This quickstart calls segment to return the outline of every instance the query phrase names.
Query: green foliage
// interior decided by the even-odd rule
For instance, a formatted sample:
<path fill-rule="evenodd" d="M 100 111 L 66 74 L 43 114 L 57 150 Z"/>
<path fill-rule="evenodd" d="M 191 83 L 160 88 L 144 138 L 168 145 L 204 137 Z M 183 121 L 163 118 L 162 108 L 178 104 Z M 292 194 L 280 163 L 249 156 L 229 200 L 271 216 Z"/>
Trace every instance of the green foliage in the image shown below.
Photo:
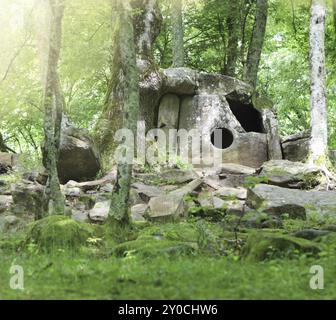
<path fill-rule="evenodd" d="M 264 183 L 268 183 L 268 177 L 264 176 L 247 176 L 245 179 L 244 183 L 244 187 L 247 188 L 254 188 L 257 184 Z"/>

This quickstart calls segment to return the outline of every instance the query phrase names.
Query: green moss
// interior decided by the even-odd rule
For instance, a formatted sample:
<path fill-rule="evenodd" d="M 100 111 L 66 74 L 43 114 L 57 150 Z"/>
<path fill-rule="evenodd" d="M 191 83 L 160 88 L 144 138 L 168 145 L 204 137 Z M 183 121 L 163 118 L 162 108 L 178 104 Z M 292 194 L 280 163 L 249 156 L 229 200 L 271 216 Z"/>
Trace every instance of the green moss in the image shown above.
<path fill-rule="evenodd" d="M 76 251 L 83 245 L 85 245 L 88 238 L 94 235 L 94 227 L 88 224 L 77 222 L 67 217 L 54 215 L 56 216 L 49 216 L 36 222 L 32 223 L 29 227 L 25 242 L 28 244 L 32 243 L 36 245 L 43 251 L 51 251 L 55 249 L 67 249 Z"/>
<path fill-rule="evenodd" d="M 164 239 L 172 241 L 178 241 L 197 242 L 197 233 L 195 228 L 193 224 L 186 222 L 181 222 L 179 223 L 170 223 L 162 225 L 153 225 L 140 231 L 139 234 L 138 239 L 148 238 L 148 236 L 161 237 Z"/>
<path fill-rule="evenodd" d="M 316 244 L 311 241 L 304 239 L 302 239 L 287 235 L 278 233 L 269 233 L 264 232 L 260 233 L 251 233 L 243 250 L 242 254 L 245 259 L 249 261 L 261 261 L 269 259 L 278 258 L 286 256 L 289 257 L 294 256 L 299 253 L 316 254 L 320 252 L 320 247 Z"/>
<path fill-rule="evenodd" d="M 91 210 L 94 206 L 96 201 L 96 198 L 94 196 L 86 194 L 82 194 L 78 199 L 80 203 L 81 202 L 85 205 L 85 209 L 87 210 Z M 103 196 L 106 194 L 102 194 Z M 110 195 L 109 196 L 110 198 Z"/>
<path fill-rule="evenodd" d="M 192 254 L 197 248 L 196 243 L 190 243 L 178 241 L 172 241 L 149 236 L 147 237 L 143 237 L 140 239 L 123 243 L 116 246 L 113 251 L 116 256 L 123 256 L 140 255 L 145 257 L 156 256 L 163 254 L 175 255 L 176 254 L 180 255 L 187 254 Z"/>

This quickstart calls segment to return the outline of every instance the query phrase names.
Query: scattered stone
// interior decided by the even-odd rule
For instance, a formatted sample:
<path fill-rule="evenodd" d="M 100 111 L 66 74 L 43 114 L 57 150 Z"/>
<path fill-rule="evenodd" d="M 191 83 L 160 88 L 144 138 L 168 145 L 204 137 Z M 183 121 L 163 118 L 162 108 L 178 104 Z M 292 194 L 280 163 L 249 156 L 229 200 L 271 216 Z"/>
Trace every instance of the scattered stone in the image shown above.
<path fill-rule="evenodd" d="M 236 215 L 241 216 L 244 214 L 245 214 L 245 201 L 240 201 L 237 200 L 233 201 L 226 201 L 225 204 L 227 208 L 226 209 L 226 214 Z"/>
<path fill-rule="evenodd" d="M 202 185 L 203 181 L 201 178 L 198 178 L 189 183 L 181 188 L 180 188 L 169 193 L 169 195 L 181 197 L 182 198 L 187 195 L 192 193 L 192 192 L 196 190 Z"/>
<path fill-rule="evenodd" d="M 212 199 L 213 201 L 213 205 L 215 209 L 223 209 L 223 208 L 225 205 L 225 201 L 224 201 L 221 199 L 215 196 L 214 195 Z"/>
<path fill-rule="evenodd" d="M 256 174 L 256 170 L 257 169 L 246 166 L 244 166 L 239 164 L 231 163 L 224 163 L 226 164 L 222 164 L 216 173 L 219 174 L 227 174 L 244 175 L 249 176 L 247 175 L 252 175 Z"/>
<path fill-rule="evenodd" d="M 102 202 L 97 202 L 94 207 L 94 208 L 90 210 L 89 215 L 90 220 L 94 222 L 100 223 L 105 222 L 108 217 L 111 201 L 106 201 Z"/>
<path fill-rule="evenodd" d="M 81 194 L 81 189 L 77 187 L 74 187 L 70 188 L 64 188 L 63 192 L 66 197 L 79 197 Z"/>
<path fill-rule="evenodd" d="M 235 198 L 241 200 L 245 200 L 247 197 L 247 189 L 241 187 L 239 188 L 221 187 L 223 188 L 221 188 L 215 192 L 215 195 L 225 198 Z M 233 199 L 228 199 L 231 200 Z"/>
<path fill-rule="evenodd" d="M 197 200 L 202 207 L 214 207 L 214 205 L 212 195 L 208 194 L 200 194 Z"/>
<path fill-rule="evenodd" d="M 66 187 L 72 188 L 75 187 L 79 188 L 84 192 L 86 192 L 96 190 L 104 186 L 115 182 L 116 178 L 116 171 L 113 171 L 101 179 L 92 181 L 84 182 L 78 182 L 71 180 L 67 182 Z"/>
<path fill-rule="evenodd" d="M 114 186 L 110 183 L 109 183 L 105 185 L 100 188 L 100 191 L 103 192 L 108 193 L 112 193 Z"/>
<path fill-rule="evenodd" d="M 164 195 L 164 191 L 155 186 L 146 185 L 141 183 L 136 183 L 132 184 L 132 187 L 135 188 L 139 195 L 141 199 L 147 203 L 148 203 L 150 199 L 154 197 L 158 197 Z"/>
<path fill-rule="evenodd" d="M 151 198 L 149 202 L 149 207 L 150 209 L 147 214 L 150 219 L 153 220 L 165 221 L 179 217 L 184 216 L 184 205 L 183 196 L 178 196 L 170 194 L 170 195 L 161 196 L 159 197 Z"/>
<path fill-rule="evenodd" d="M 261 169 L 260 175 L 268 177 L 268 183 L 279 186 L 286 187 L 290 188 L 309 189 L 313 188 L 319 184 L 321 180 L 321 172 L 317 167 L 306 164 L 299 162 L 293 162 L 286 160 L 272 160 L 264 163 Z"/>
<path fill-rule="evenodd" d="M 170 184 L 181 184 L 190 182 L 200 177 L 198 175 L 195 171 L 191 170 L 171 169 L 170 169 L 162 171 L 159 175 L 161 180 Z"/>
<path fill-rule="evenodd" d="M 43 211 L 43 199 L 44 187 L 36 182 L 35 183 L 23 180 L 11 186 L 11 191 L 13 198 L 13 206 L 11 210 L 16 214 L 23 214 L 32 215 L 36 217 L 36 218 L 40 218 Z"/>
<path fill-rule="evenodd" d="M 72 219 L 79 222 L 89 222 L 89 220 L 88 213 L 84 211 L 74 211 L 72 214 Z"/>
<path fill-rule="evenodd" d="M 131 188 L 130 193 L 130 199 L 129 201 L 131 206 L 133 206 L 139 204 L 143 204 L 145 203 L 140 196 L 136 189 Z"/>
<path fill-rule="evenodd" d="M 141 215 L 137 213 L 132 213 L 131 216 L 133 222 L 146 222 L 146 219 Z"/>
<path fill-rule="evenodd" d="M 12 196 L 0 195 L 0 213 L 2 213 L 6 211 L 10 208 L 13 203 L 13 198 Z"/>
<path fill-rule="evenodd" d="M 254 209 L 262 209 L 264 212 L 279 216 L 283 214 L 287 214 L 292 218 L 297 218 L 304 219 L 308 216 L 317 214 L 321 217 L 335 216 L 336 208 L 336 191 L 307 191 L 283 188 L 276 186 L 263 184 L 259 184 L 253 188 L 248 190 L 247 201 L 248 206 Z"/>
<path fill-rule="evenodd" d="M 146 204 L 140 204 L 133 206 L 131 209 L 131 214 L 134 215 L 139 215 L 143 216 L 146 212 L 148 208 L 148 205 Z"/>

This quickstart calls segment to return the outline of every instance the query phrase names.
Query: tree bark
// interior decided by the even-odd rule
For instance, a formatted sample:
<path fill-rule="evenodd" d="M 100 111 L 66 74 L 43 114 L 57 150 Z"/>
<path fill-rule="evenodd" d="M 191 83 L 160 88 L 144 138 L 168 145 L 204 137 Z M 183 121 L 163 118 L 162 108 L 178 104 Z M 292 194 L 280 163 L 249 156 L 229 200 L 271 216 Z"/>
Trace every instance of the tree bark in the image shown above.
<path fill-rule="evenodd" d="M 335 39 L 336 37 L 336 0 L 333 0 L 333 19 L 334 25 Z"/>
<path fill-rule="evenodd" d="M 121 55 L 118 36 L 120 27 L 118 14 L 114 14 L 112 24 L 113 28 L 111 77 L 102 113 L 95 127 L 95 136 L 102 156 L 103 164 L 103 170 L 109 169 L 112 164 L 112 154 L 115 149 L 114 135 L 117 130 L 121 128 L 123 114 L 120 106 L 122 102 L 121 92 L 118 80 L 118 76 L 122 71 L 120 59 Z M 144 86 L 143 90 L 147 92 L 151 90 L 146 87 L 146 78 L 148 78 L 150 84 L 157 76 L 152 73 L 155 72 L 155 65 L 152 53 L 152 46 L 160 31 L 162 19 L 156 0 L 131 0 L 130 3 L 134 11 L 134 13 L 132 17 L 137 59 L 137 65 L 141 76 L 140 83 L 143 82 Z M 143 115 L 147 118 L 155 117 L 153 112 L 149 115 Z M 112 1 L 112 6 L 116 6 L 118 1 Z M 151 101 L 145 101 L 141 104 L 147 104 Z"/>
<path fill-rule="evenodd" d="M 172 0 L 171 5 L 171 13 L 172 33 L 173 55 L 173 61 L 172 66 L 176 68 L 184 66 L 184 30 L 183 21 L 182 4 L 182 0 Z"/>
<path fill-rule="evenodd" d="M 256 13 L 251 42 L 250 43 L 248 52 L 245 76 L 245 81 L 250 84 L 254 88 L 256 88 L 259 65 L 265 36 L 267 20 L 268 12 L 268 0 L 257 0 L 256 7 Z"/>
<path fill-rule="evenodd" d="M 60 188 L 57 166 L 59 151 L 61 127 L 63 104 L 63 98 L 61 92 L 58 71 L 58 63 L 61 45 L 62 31 L 62 21 L 64 10 L 64 0 L 48 0 L 47 8 L 50 19 L 47 48 L 48 52 L 47 56 L 46 75 L 44 86 L 44 95 L 43 99 L 44 113 L 44 131 L 45 139 L 43 157 L 43 161 L 48 177 L 45 195 L 45 214 L 64 214 L 64 198 Z"/>
<path fill-rule="evenodd" d="M 239 23 L 240 5 L 240 1 L 229 1 L 229 13 L 226 21 L 228 32 L 228 40 L 227 49 L 226 60 L 224 68 L 224 74 L 229 76 L 236 77 L 236 72 L 237 62 L 239 53 L 238 50 L 239 34 L 240 28 Z"/>
<path fill-rule="evenodd" d="M 309 44 L 310 42 L 310 66 L 311 88 L 311 97 L 310 101 L 311 109 L 311 130 L 310 161 L 317 164 L 326 164 L 327 160 L 328 140 L 327 113 L 327 108 L 325 90 L 325 30 L 326 8 L 326 4 L 325 0 L 312 0 L 311 11 Z"/>
<path fill-rule="evenodd" d="M 112 103 L 119 111 L 122 115 L 122 127 L 131 130 L 136 137 L 139 103 L 139 79 L 136 61 L 136 56 L 135 41 L 131 7 L 129 1 L 121 0 L 116 0 L 115 3 L 117 12 L 115 36 L 115 53 L 119 54 L 118 56 L 114 55 L 114 63 L 119 72 L 113 81 L 118 88 L 118 95 L 113 97 Z M 130 224 L 128 211 L 129 203 L 129 193 L 131 185 L 132 173 L 132 163 L 117 163 L 117 180 L 112 195 L 109 216 L 109 224 L 114 230 L 127 227 Z"/>

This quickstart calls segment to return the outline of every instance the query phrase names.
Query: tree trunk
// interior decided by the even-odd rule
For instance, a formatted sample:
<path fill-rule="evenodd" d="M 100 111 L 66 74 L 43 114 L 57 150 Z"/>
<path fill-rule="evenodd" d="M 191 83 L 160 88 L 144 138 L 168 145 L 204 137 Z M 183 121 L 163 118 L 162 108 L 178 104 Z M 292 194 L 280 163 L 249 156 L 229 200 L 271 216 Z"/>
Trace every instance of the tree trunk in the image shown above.
<path fill-rule="evenodd" d="M 135 138 L 136 134 L 139 105 L 139 79 L 136 61 L 136 56 L 135 41 L 131 7 L 129 1 L 121 0 L 115 1 L 117 13 L 117 27 L 115 31 L 115 49 L 114 54 L 118 53 L 118 56 L 114 55 L 114 63 L 119 72 L 113 80 L 118 89 L 118 95 L 113 97 L 114 101 L 112 102 L 122 115 L 122 127 L 132 131 Z M 129 223 L 128 206 L 129 208 L 129 193 L 131 185 L 132 173 L 132 163 L 133 159 L 128 158 L 128 163 L 117 163 L 117 180 L 112 194 L 110 211 L 109 216 L 109 226 L 111 226 L 113 231 L 117 229 L 128 227 Z"/>
<path fill-rule="evenodd" d="M 118 14 L 115 14 L 112 22 L 113 28 L 111 78 L 105 101 L 104 107 L 101 115 L 95 127 L 96 134 L 95 135 L 101 152 L 103 163 L 103 170 L 111 169 L 112 161 L 112 155 L 116 145 L 114 141 L 114 136 L 116 131 L 121 128 L 123 115 L 120 100 L 122 100 L 119 87 L 118 76 L 122 70 L 120 59 L 121 56 L 118 36 L 120 27 L 118 23 Z M 152 46 L 160 31 L 162 19 L 156 0 L 131 0 L 131 5 L 134 10 L 133 19 L 133 25 L 137 58 L 137 63 L 141 77 L 141 81 L 147 77 L 150 84 L 156 76 L 151 73 L 155 67 L 152 54 Z M 154 118 L 154 111 L 149 115 L 143 115 L 147 118 Z M 114 8 L 117 4 L 117 1 L 111 1 Z M 141 104 L 146 104 L 151 103 L 150 101 L 145 101 Z M 147 92 L 150 90 L 146 87 L 143 91 Z"/>
<path fill-rule="evenodd" d="M 327 126 L 327 110 L 325 90 L 325 29 L 326 7 L 325 0 L 313 0 L 311 7 L 310 30 L 310 65 L 311 87 L 311 132 L 310 157 L 310 162 L 318 164 L 326 164 L 327 158 L 328 127 Z"/>
<path fill-rule="evenodd" d="M 240 6 L 240 1 L 229 1 L 229 14 L 226 21 L 227 25 L 228 33 L 228 42 L 226 51 L 227 51 L 226 57 L 227 57 L 224 68 L 224 74 L 229 76 L 236 77 L 236 70 L 239 51 L 238 53 L 239 32 L 240 30 L 239 22 Z"/>
<path fill-rule="evenodd" d="M 245 77 L 245 81 L 250 84 L 254 88 L 256 89 L 258 72 L 261 54 L 265 36 L 267 20 L 268 12 L 268 0 L 257 0 L 255 20 L 253 29 L 252 38 L 250 43 L 248 52 L 246 68 Z"/>
<path fill-rule="evenodd" d="M 43 99 L 44 113 L 44 131 L 45 139 L 43 156 L 43 160 L 48 176 L 48 181 L 45 194 L 45 211 L 49 214 L 64 214 L 64 198 L 60 189 L 57 166 L 59 151 L 60 138 L 63 103 L 63 98 L 61 92 L 58 71 L 58 63 L 61 45 L 62 29 L 62 21 L 64 9 L 64 0 L 48 0 L 47 8 L 50 19 L 47 50 L 48 49 L 46 71 L 46 76 L 44 86 L 44 95 Z"/>
<path fill-rule="evenodd" d="M 333 0 L 333 19 L 334 25 L 335 39 L 336 37 L 336 0 Z"/>
<path fill-rule="evenodd" d="M 173 61 L 172 66 L 176 68 L 185 66 L 184 65 L 184 28 L 183 23 L 182 4 L 182 0 L 172 0 L 171 7 L 172 5 L 171 14 L 172 31 L 173 57 Z"/>

